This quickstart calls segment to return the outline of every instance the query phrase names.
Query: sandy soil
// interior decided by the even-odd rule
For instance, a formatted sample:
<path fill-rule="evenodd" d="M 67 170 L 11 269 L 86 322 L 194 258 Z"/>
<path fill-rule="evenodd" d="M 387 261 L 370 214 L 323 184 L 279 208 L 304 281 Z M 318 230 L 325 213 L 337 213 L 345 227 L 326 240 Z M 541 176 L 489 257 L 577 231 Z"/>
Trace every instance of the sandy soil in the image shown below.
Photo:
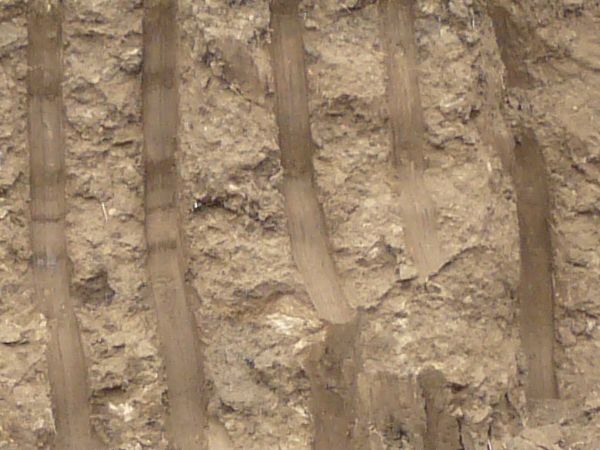
<path fill-rule="evenodd" d="M 417 1 L 415 24 L 419 83 L 426 132 L 424 183 L 434 205 L 443 265 L 425 281 L 419 279 L 407 244 L 395 172 L 390 159 L 391 136 L 386 89 L 386 71 L 377 4 L 361 0 L 305 0 L 300 7 L 304 30 L 317 197 L 323 208 L 333 260 L 348 303 L 360 313 L 357 323 L 328 329 L 316 313 L 303 278 L 293 260 L 285 210 L 270 58 L 269 8 L 267 0 L 179 0 L 179 149 L 176 155 L 181 187 L 179 198 L 186 254 L 186 296 L 191 301 L 204 347 L 209 413 L 222 423 L 237 450 L 308 450 L 320 435 L 313 403 L 323 388 L 320 376 L 340 387 L 328 406 L 358 418 L 357 449 L 438 448 L 478 450 L 594 449 L 600 437 L 600 369 L 598 365 L 600 305 L 600 183 L 600 6 L 596 0 L 479 0 Z M 67 215 L 65 223 L 71 282 L 89 372 L 93 427 L 109 449 L 166 449 L 167 387 L 146 260 L 142 110 L 142 2 L 138 0 L 64 1 L 63 37 Z M 0 0 L 0 450 L 48 449 L 53 430 L 46 356 L 49 327 L 35 301 L 31 263 L 29 157 L 27 134 L 27 16 L 22 0 Z M 523 150 L 538 149 L 547 179 L 554 304 L 554 355 L 560 399 L 526 404 L 527 358 L 520 345 L 519 226 L 516 185 L 510 172 L 516 142 Z M 522 178 L 535 175 L 521 166 Z"/>

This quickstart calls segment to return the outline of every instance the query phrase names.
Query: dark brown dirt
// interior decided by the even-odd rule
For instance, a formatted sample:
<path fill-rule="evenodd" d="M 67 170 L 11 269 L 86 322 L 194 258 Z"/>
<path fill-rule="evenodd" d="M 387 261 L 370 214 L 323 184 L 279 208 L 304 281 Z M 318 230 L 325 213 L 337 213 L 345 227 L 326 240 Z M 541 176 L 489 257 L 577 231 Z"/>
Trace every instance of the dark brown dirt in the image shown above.
<path fill-rule="evenodd" d="M 178 450 L 202 450 L 208 448 L 207 419 L 207 391 L 204 379 L 204 360 L 195 318 L 190 306 L 189 292 L 185 286 L 185 261 L 177 201 L 178 195 L 178 175 L 176 169 L 175 158 L 178 142 L 178 120 L 177 43 L 178 39 L 177 14 L 177 2 L 169 0 L 152 0 L 144 3 L 144 39 L 142 93 L 143 99 L 142 113 L 143 121 L 145 175 L 145 224 L 148 253 L 148 268 L 151 288 L 157 315 L 158 333 L 166 373 L 168 405 L 168 422 L 171 445 Z"/>
<path fill-rule="evenodd" d="M 52 448 L 63 450 L 90 450 L 98 448 L 93 442 L 90 417 L 89 388 L 87 382 L 87 372 L 78 324 L 70 294 L 70 282 L 65 231 L 65 165 L 62 88 L 63 69 L 62 56 L 62 11 L 59 3 L 51 1 L 33 1 L 30 5 L 28 19 L 28 118 L 30 158 L 31 210 L 31 239 L 32 267 L 36 301 L 46 318 L 48 333 L 46 356 L 56 436 Z"/>
<path fill-rule="evenodd" d="M 553 203 L 548 185 L 549 174 L 543 153 L 533 129 L 519 129 L 517 124 L 515 134 L 514 155 L 510 155 L 508 169 L 513 175 L 517 199 L 517 212 L 519 219 L 521 267 L 521 278 L 518 295 L 521 307 L 521 334 L 523 349 L 528 359 L 528 376 L 527 391 L 529 399 L 542 398 L 558 398 L 558 389 L 554 365 L 555 327 L 554 323 L 555 309 L 555 284 L 551 229 L 553 221 L 551 210 Z M 531 89 L 536 85 L 526 66 L 519 62 L 530 60 L 538 55 L 552 51 L 535 35 L 531 25 L 523 21 L 515 20 L 505 8 L 492 3 L 490 11 L 501 56 L 506 68 L 506 86 L 511 89 Z"/>
<path fill-rule="evenodd" d="M 273 31 L 272 57 L 276 96 L 276 115 L 279 132 L 279 141 L 284 180 L 283 187 L 291 243 L 294 260 L 304 278 L 307 290 L 320 318 L 333 323 L 345 323 L 351 320 L 353 315 L 340 284 L 335 266 L 329 251 L 329 243 L 322 208 L 318 201 L 314 185 L 313 144 L 309 119 L 306 71 L 304 60 L 303 30 L 297 8 L 299 0 L 275 0 L 272 7 L 271 24 Z"/>
<path fill-rule="evenodd" d="M 410 0 L 383 0 L 378 2 L 380 15 L 382 43 L 386 53 L 385 62 L 387 77 L 387 97 L 389 108 L 392 137 L 391 159 L 394 167 L 398 172 L 399 180 L 398 192 L 403 221 L 406 225 L 406 243 L 415 261 L 420 278 L 425 279 L 438 270 L 442 263 L 441 251 L 436 228 L 436 215 L 432 201 L 423 182 L 423 172 L 425 168 L 424 147 L 424 135 L 425 131 L 420 93 L 414 29 L 414 2 Z"/>
<path fill-rule="evenodd" d="M 554 363 L 554 305 L 552 248 L 550 230 L 551 217 L 546 165 L 540 147 L 531 130 L 525 130 L 517 136 L 517 143 L 514 148 L 515 156 L 514 181 L 517 198 L 517 214 L 519 219 L 521 268 L 518 295 L 520 302 L 521 338 L 524 351 L 528 359 L 527 398 L 532 399 L 559 397 L 556 381 Z"/>
<path fill-rule="evenodd" d="M 354 441 L 356 449 L 364 448 L 374 450 L 380 450 L 390 448 L 424 448 L 424 439 L 427 435 L 424 404 L 422 394 L 415 379 L 409 378 L 400 378 L 397 374 L 383 371 L 366 377 L 363 373 L 359 374 L 357 382 L 357 394 L 356 398 L 358 415 L 361 419 L 355 428 Z"/>
<path fill-rule="evenodd" d="M 317 450 L 340 450 L 354 448 L 356 438 L 354 429 L 356 424 L 360 419 L 357 415 L 355 402 L 356 390 L 356 376 L 361 370 L 361 356 L 357 344 L 358 321 L 354 320 L 348 324 L 328 326 L 325 342 L 314 345 L 306 365 L 306 370 L 311 383 L 311 411 L 314 423 L 314 439 L 312 449 Z"/>
<path fill-rule="evenodd" d="M 419 383 L 423 392 L 426 416 L 426 432 L 424 438 L 424 446 L 425 450 L 460 450 L 464 448 L 461 440 L 459 424 L 458 420 L 449 413 L 451 404 L 447 392 L 447 382 L 442 373 L 434 369 L 426 369 L 419 374 Z"/>

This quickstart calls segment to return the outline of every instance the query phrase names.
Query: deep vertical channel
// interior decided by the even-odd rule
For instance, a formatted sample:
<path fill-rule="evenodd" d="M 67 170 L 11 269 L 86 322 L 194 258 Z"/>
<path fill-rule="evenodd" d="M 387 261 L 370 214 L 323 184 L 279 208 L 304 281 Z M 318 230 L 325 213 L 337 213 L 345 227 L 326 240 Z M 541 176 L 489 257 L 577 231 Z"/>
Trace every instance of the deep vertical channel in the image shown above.
<path fill-rule="evenodd" d="M 446 379 L 442 373 L 434 369 L 427 368 L 419 374 L 418 379 L 423 394 L 426 418 L 426 431 L 424 437 L 424 446 L 425 450 L 458 450 L 464 448 L 461 443 L 459 424 L 457 419 L 450 414 L 450 409 L 449 400 L 445 391 Z"/>
<path fill-rule="evenodd" d="M 298 9 L 299 0 L 273 0 L 271 4 L 272 58 L 276 92 L 276 119 L 279 131 L 279 140 L 284 177 L 283 187 L 288 225 L 294 261 L 303 277 L 308 292 L 320 318 L 329 322 L 325 342 L 315 345 L 306 364 L 306 369 L 311 382 L 311 409 L 314 425 L 313 450 L 343 450 L 351 447 L 355 416 L 353 394 L 355 381 L 359 368 L 355 344 L 359 332 L 358 321 L 344 294 L 331 256 L 323 211 L 318 201 L 314 181 L 314 169 L 312 159 L 314 150 L 310 127 L 308 101 L 308 91 L 303 42 L 303 28 Z"/>
<path fill-rule="evenodd" d="M 314 181 L 314 169 L 312 159 L 314 149 L 309 122 L 308 93 L 303 41 L 303 27 L 298 12 L 299 0 L 273 0 L 271 4 L 272 60 L 276 92 L 276 117 L 284 176 L 283 187 L 288 225 L 294 261 L 303 277 L 307 290 L 319 316 L 332 323 L 347 323 L 353 318 L 353 312 L 342 289 L 331 254 L 323 211 L 318 201 Z"/>
<path fill-rule="evenodd" d="M 356 391 L 357 375 L 362 369 L 362 364 L 358 340 L 360 323 L 356 320 L 347 324 L 337 325 L 333 324 L 328 326 L 324 342 L 314 345 L 305 366 L 311 385 L 311 413 L 313 418 L 314 428 L 313 450 L 344 450 L 357 449 L 358 441 L 356 432 L 359 427 L 356 423 L 359 419 L 364 427 L 364 417 L 357 417 L 357 395 Z"/>
<path fill-rule="evenodd" d="M 552 220 L 549 175 L 541 147 L 535 135 L 535 130 L 525 126 L 529 118 L 525 116 L 517 116 L 522 123 L 515 128 L 516 140 L 500 122 L 487 125 L 490 131 L 500 126 L 501 130 L 483 134 L 494 145 L 504 162 L 505 168 L 511 175 L 516 196 L 520 243 L 520 277 L 518 291 L 520 310 L 520 332 L 523 350 L 527 358 L 528 370 L 526 393 L 528 400 L 548 399 L 557 398 L 559 394 L 554 359 L 555 335 L 554 326 L 554 310 L 555 294 L 553 284 L 553 254 L 550 224 Z M 533 31 L 517 23 L 509 11 L 497 2 L 489 0 L 488 11 L 492 20 L 496 40 L 505 69 L 506 89 L 524 92 L 533 87 L 533 81 L 524 62 L 527 51 L 525 43 L 532 39 Z M 499 87 L 491 85 L 490 92 L 500 91 Z"/>
<path fill-rule="evenodd" d="M 520 326 L 522 343 L 528 362 L 528 380 L 526 388 L 527 398 L 531 400 L 558 397 L 558 391 L 554 361 L 554 295 L 552 278 L 553 262 L 550 228 L 550 202 L 546 166 L 541 149 L 532 130 L 525 129 L 519 138 L 514 150 L 514 160 L 515 164 L 513 176 L 517 199 L 517 211 L 519 226 L 521 271 L 518 292 L 520 307 Z"/>
<path fill-rule="evenodd" d="M 47 350 L 48 375 L 51 391 L 51 398 L 56 434 L 53 447 L 58 450 L 86 450 L 98 448 L 93 442 L 90 418 L 89 392 L 84 354 L 73 302 L 69 292 L 70 286 L 65 226 L 66 203 L 65 194 L 65 147 L 62 87 L 63 72 L 62 49 L 62 17 L 61 2 L 57 0 L 33 0 L 29 2 L 28 23 L 28 102 L 31 200 L 31 241 L 33 257 L 33 276 L 36 298 L 46 318 L 49 335 Z"/>
<path fill-rule="evenodd" d="M 143 49 L 144 53 L 142 86 L 145 183 L 145 225 L 148 254 L 147 262 L 153 296 L 156 310 L 161 351 L 166 371 L 169 407 L 167 423 L 171 444 L 180 450 L 198 450 L 207 448 L 207 422 L 203 356 L 194 315 L 186 294 L 184 275 L 185 271 L 181 225 L 177 203 L 178 175 L 175 161 L 178 131 L 178 90 L 177 55 L 178 45 L 177 0 L 145 0 L 144 5 L 143 32 Z"/>
<path fill-rule="evenodd" d="M 400 200 L 400 208 L 405 227 L 406 245 L 414 260 L 421 279 L 425 279 L 441 266 L 441 251 L 437 233 L 435 215 L 433 202 L 424 185 L 423 175 L 425 166 L 424 151 L 424 136 L 425 130 L 418 79 L 417 53 L 414 28 L 414 0 L 379 0 L 381 36 L 385 53 L 385 65 L 387 77 L 387 95 L 392 136 L 392 162 L 399 180 Z"/>

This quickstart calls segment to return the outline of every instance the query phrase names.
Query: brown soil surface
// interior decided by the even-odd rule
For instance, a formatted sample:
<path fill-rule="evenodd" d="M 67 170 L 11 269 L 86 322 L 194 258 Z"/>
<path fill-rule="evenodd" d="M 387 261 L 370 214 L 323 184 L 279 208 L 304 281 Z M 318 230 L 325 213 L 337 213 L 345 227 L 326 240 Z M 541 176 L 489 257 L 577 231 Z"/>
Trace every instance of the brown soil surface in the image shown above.
<path fill-rule="evenodd" d="M 324 447 L 331 437 L 322 430 L 345 434 L 359 450 L 412 449 L 595 449 L 600 439 L 600 207 L 600 5 L 597 0 L 419 0 L 415 6 L 416 63 L 425 132 L 423 183 L 433 207 L 442 263 L 421 281 L 392 158 L 391 120 L 386 83 L 388 79 L 378 4 L 367 0 L 307 0 L 300 2 L 314 155 L 314 204 L 302 207 L 322 211 L 326 246 L 316 249 L 328 258 L 349 306 L 359 313 L 355 323 L 331 326 L 319 319 L 308 281 L 312 268 L 298 270 L 290 241 L 280 151 L 271 60 L 270 10 L 267 0 L 180 0 L 178 14 L 179 126 L 175 157 L 179 180 L 178 206 L 183 234 L 180 264 L 174 272 L 196 319 L 202 345 L 212 449 L 301 450 Z M 92 426 L 108 449 L 167 449 L 167 383 L 148 268 L 145 223 L 142 100 L 143 9 L 141 0 L 64 0 L 63 30 L 66 233 L 71 292 L 87 362 Z M 27 12 L 23 0 L 0 0 L 0 450 L 48 449 L 54 433 L 47 355 L 52 328 L 35 301 L 29 182 Z M 541 305 L 554 301 L 554 323 L 543 322 L 545 336 L 552 337 L 559 398 L 535 400 L 527 370 L 533 355 L 521 344 L 527 309 L 520 309 L 528 293 L 519 277 L 525 263 Z M 541 252 L 522 261 L 524 220 L 540 241 L 531 244 Z M 339 409 L 338 419 L 318 412 Z"/>

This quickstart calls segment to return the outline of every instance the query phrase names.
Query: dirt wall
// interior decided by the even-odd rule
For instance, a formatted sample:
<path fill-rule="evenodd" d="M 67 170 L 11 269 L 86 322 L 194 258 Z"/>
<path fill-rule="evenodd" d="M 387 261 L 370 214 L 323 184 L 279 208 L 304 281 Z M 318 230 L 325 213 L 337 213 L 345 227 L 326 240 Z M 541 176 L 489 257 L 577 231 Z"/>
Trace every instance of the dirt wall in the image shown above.
<path fill-rule="evenodd" d="M 390 150 L 390 129 L 385 92 L 385 64 L 375 3 L 357 0 L 301 2 L 308 79 L 317 193 L 324 210 L 334 260 L 350 305 L 362 312 L 357 341 L 363 368 L 356 387 L 357 411 L 370 420 L 368 449 L 421 448 L 427 438 L 426 403 L 441 405 L 440 421 L 455 426 L 464 449 L 593 448 L 600 435 L 600 370 L 597 366 L 600 307 L 598 243 L 600 71 L 600 7 L 596 1 L 417 1 L 415 25 L 419 81 L 426 135 L 424 183 L 435 205 L 443 266 L 423 283 L 408 252 Z M 269 8 L 266 0 L 179 0 L 180 126 L 177 165 L 181 180 L 180 204 L 188 269 L 185 274 L 205 351 L 205 368 L 210 387 L 209 412 L 222 420 L 238 450 L 305 450 L 312 446 L 310 354 L 327 337 L 292 258 L 284 208 L 269 48 Z M 142 4 L 134 0 L 64 1 L 64 30 L 67 235 L 74 298 L 90 374 L 93 426 L 110 449 L 165 449 L 165 383 L 147 274 L 144 230 L 141 102 Z M 45 358 L 46 324 L 32 297 L 26 95 L 26 11 L 22 1 L 0 1 L 0 392 L 0 449 L 46 449 L 53 431 Z M 519 340 L 519 235 L 515 190 L 506 163 L 522 128 L 530 129 L 547 165 L 554 278 L 557 381 L 561 399 L 532 410 L 525 403 L 525 360 Z M 366 387 L 383 378 L 389 384 L 390 410 L 415 412 L 382 417 L 372 403 L 387 396 Z M 441 373 L 430 393 L 418 377 L 427 368 Z"/>

